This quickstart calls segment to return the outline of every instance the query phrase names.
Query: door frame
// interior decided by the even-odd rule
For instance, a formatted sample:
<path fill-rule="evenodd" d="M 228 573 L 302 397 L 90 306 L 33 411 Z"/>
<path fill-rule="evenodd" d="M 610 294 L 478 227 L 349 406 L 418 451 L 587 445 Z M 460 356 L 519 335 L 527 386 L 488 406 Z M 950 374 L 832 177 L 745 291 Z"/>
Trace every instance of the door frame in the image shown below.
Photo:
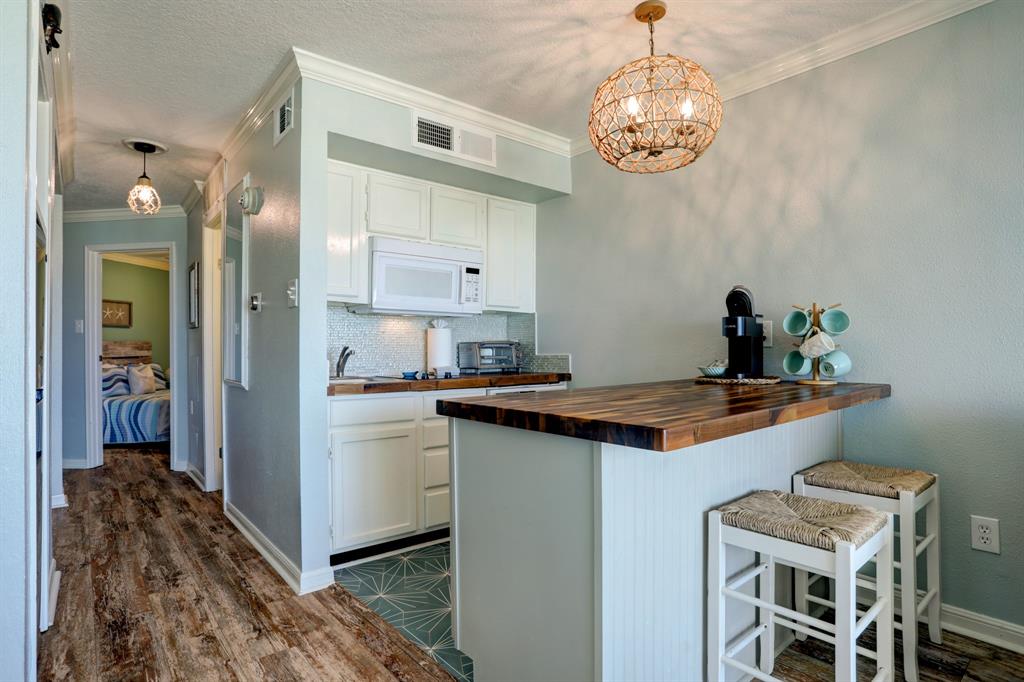
<path fill-rule="evenodd" d="M 184 327 L 178 308 L 178 294 L 181 284 L 177 264 L 178 255 L 173 241 L 113 244 L 94 244 L 85 246 L 85 312 L 84 316 L 85 350 L 83 359 L 85 363 L 86 427 L 86 468 L 101 466 L 104 462 L 102 435 L 102 408 L 100 388 L 101 376 L 99 358 L 102 351 L 102 262 L 104 253 L 167 250 L 169 255 L 169 307 L 170 317 L 169 330 L 170 358 L 176 358 L 178 347 L 177 331 Z M 187 393 L 187 380 L 176 390 L 172 389 L 171 404 L 171 442 L 170 469 L 183 472 L 187 464 L 187 444 L 174 437 L 175 426 L 184 422 Z"/>
<path fill-rule="evenodd" d="M 210 212 L 202 227 L 201 285 L 200 322 L 202 345 L 202 372 L 204 465 L 202 489 L 206 492 L 220 490 L 223 485 L 223 461 L 220 455 L 223 438 L 223 390 L 222 386 L 223 372 L 222 329 L 223 325 L 222 288 L 223 231 L 226 220 L 226 212 L 222 200 L 214 211 Z"/>

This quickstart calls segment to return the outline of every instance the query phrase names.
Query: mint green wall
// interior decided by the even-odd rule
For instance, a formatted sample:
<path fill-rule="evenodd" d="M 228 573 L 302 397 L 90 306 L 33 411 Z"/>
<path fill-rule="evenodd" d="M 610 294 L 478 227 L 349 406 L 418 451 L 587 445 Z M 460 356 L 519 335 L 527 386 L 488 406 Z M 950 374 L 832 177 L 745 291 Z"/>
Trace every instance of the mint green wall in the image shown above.
<path fill-rule="evenodd" d="M 1001 0 L 726 103 L 720 137 L 694 166 L 662 175 L 632 175 L 617 171 L 592 152 L 574 157 L 572 196 L 543 203 L 538 210 L 538 322 L 541 351 L 572 351 L 574 383 L 589 385 L 693 376 L 698 365 L 726 354 L 720 328 L 725 293 L 736 283 L 751 285 L 759 311 L 775 321 L 776 344 L 766 357 L 768 371 L 777 372 L 791 341 L 780 334 L 781 320 L 792 303 L 844 303 L 854 323 L 841 342 L 855 363 L 850 380 L 892 383 L 892 398 L 844 411 L 846 456 L 860 460 L 928 469 L 942 476 L 942 563 L 944 603 L 1024 624 L 1024 380 L 1024 305 L 1024 124 L 1024 2 Z M 1001 556 L 970 550 L 969 517 L 972 513 L 1001 519 Z"/>
<path fill-rule="evenodd" d="M 103 341 L 151 341 L 153 350 L 153 361 L 165 368 L 170 367 L 169 316 L 169 275 L 167 271 L 114 261 L 103 260 L 103 298 L 132 302 L 132 328 L 103 327 Z"/>

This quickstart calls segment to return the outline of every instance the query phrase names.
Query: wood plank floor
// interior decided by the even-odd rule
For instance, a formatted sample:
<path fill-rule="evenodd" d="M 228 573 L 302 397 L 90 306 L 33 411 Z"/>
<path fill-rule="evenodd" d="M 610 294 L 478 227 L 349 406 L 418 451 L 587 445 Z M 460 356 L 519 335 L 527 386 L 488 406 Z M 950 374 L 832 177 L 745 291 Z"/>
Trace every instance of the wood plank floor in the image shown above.
<path fill-rule="evenodd" d="M 97 469 L 65 472 L 64 482 L 70 508 L 54 512 L 55 558 L 63 574 L 55 625 L 42 635 L 39 651 L 40 680 L 279 680 L 300 679 L 361 680 L 452 680 L 442 667 L 339 585 L 308 595 L 297 597 L 223 515 L 220 494 L 202 494 L 186 475 L 169 471 L 166 453 L 107 449 L 105 465 Z"/>
<path fill-rule="evenodd" d="M 919 627 L 918 651 L 919 679 L 923 682 L 1024 682 L 1024 655 L 947 631 L 943 631 L 943 644 L 934 644 L 929 640 L 927 627 Z M 789 682 L 814 682 L 833 679 L 834 650 L 833 646 L 808 637 L 807 641 L 796 641 L 776 659 L 774 675 Z M 858 680 L 871 680 L 875 673 L 874 662 L 862 656 L 858 656 Z M 901 637 L 896 633 L 896 682 L 904 682 Z M 857 642 L 872 651 L 875 646 L 873 624 Z M 831 622 L 830 613 L 823 618 Z"/>

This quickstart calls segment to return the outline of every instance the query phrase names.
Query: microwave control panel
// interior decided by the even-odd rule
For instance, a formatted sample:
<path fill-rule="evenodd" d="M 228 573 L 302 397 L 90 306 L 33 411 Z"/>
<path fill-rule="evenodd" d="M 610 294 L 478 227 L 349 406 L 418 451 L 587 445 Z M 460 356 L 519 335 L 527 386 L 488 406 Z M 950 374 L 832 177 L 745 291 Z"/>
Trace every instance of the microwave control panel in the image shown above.
<path fill-rule="evenodd" d="M 481 300 L 481 281 L 480 268 L 476 267 L 465 267 L 463 271 L 462 294 L 462 303 L 479 303 Z"/>

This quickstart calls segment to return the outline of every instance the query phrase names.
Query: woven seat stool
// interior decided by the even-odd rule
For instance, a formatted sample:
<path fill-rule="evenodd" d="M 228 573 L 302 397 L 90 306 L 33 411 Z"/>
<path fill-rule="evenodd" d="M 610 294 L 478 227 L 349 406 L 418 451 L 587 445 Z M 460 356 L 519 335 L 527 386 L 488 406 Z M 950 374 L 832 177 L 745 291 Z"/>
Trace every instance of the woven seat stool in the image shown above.
<path fill-rule="evenodd" d="M 773 682 L 776 625 L 835 644 L 835 679 L 840 682 L 855 680 L 857 654 L 876 659 L 876 681 L 894 680 L 893 653 L 893 586 L 892 582 L 893 526 L 891 515 L 865 507 L 800 496 L 778 491 L 760 491 L 708 512 L 707 599 L 707 677 L 710 682 L 722 682 L 727 665 L 759 680 Z M 777 563 L 834 578 L 836 586 L 835 623 L 830 623 L 775 603 L 775 570 Z M 875 601 L 859 618 L 856 609 L 856 572 L 872 559 L 880 569 Z M 726 641 L 726 607 L 728 598 L 757 608 L 756 624 Z M 754 563 L 729 576 L 726 567 L 726 551 L 729 546 L 756 553 Z M 857 639 L 872 622 L 877 623 L 876 649 L 872 651 L 857 646 Z M 758 642 L 757 668 L 736 657 L 753 642 Z M 742 588 L 756 579 L 756 597 Z"/>
<path fill-rule="evenodd" d="M 904 665 L 904 677 L 910 682 L 919 680 L 917 657 L 917 618 L 926 616 L 931 641 L 941 643 L 940 609 L 941 605 L 939 515 L 939 481 L 936 475 L 922 471 L 874 465 L 844 460 L 822 462 L 793 476 L 793 492 L 797 494 L 839 502 L 862 505 L 893 514 L 898 520 L 898 529 L 895 535 L 898 549 L 894 567 L 899 573 L 901 622 L 895 622 L 895 628 L 901 631 Z M 807 614 L 809 603 L 829 605 L 832 601 L 808 594 L 813 580 L 802 570 L 795 574 L 795 600 L 798 611 Z M 918 591 L 917 557 L 926 552 L 926 590 Z M 924 536 L 917 535 L 916 518 L 920 510 L 926 511 Z M 862 587 L 873 590 L 874 580 L 866 576 L 859 576 L 858 581 Z"/>

